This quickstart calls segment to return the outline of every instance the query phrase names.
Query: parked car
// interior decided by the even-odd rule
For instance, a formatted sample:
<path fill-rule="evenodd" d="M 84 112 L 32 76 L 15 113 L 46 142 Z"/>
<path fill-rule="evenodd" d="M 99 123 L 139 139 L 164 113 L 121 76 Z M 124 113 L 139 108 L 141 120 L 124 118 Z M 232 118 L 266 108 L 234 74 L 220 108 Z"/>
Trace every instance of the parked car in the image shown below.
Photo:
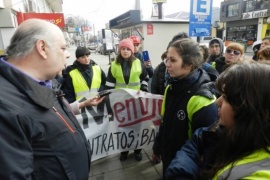
<path fill-rule="evenodd" d="M 89 44 L 88 49 L 92 50 L 96 50 L 97 46 L 97 44 L 95 43 L 90 43 L 90 46 Z"/>
<path fill-rule="evenodd" d="M 213 38 L 210 36 L 202 36 L 200 40 L 199 46 L 200 45 L 206 45 L 204 46 L 209 47 L 209 43 Z"/>
<path fill-rule="evenodd" d="M 98 43 L 96 48 L 96 52 L 101 53 L 102 44 L 100 43 Z"/>
<path fill-rule="evenodd" d="M 105 44 L 101 44 L 101 45 L 97 47 L 96 52 L 98 52 L 103 55 L 106 55 L 110 53 L 115 52 L 114 48 L 113 50 L 106 50 Z"/>

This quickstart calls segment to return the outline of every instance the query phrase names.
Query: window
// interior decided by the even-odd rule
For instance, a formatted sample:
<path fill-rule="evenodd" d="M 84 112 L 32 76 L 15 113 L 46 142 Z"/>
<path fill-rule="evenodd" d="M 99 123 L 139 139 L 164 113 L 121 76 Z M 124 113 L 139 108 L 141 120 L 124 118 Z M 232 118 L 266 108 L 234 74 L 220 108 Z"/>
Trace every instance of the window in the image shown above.
<path fill-rule="evenodd" d="M 246 12 L 256 11 L 259 10 L 268 9 L 268 4 L 269 0 L 248 0 L 244 1 L 244 7 L 243 11 Z"/>
<path fill-rule="evenodd" d="M 239 14 L 239 3 L 234 4 L 228 5 L 228 7 L 227 14 L 228 12 L 227 17 L 229 17 L 238 16 Z"/>

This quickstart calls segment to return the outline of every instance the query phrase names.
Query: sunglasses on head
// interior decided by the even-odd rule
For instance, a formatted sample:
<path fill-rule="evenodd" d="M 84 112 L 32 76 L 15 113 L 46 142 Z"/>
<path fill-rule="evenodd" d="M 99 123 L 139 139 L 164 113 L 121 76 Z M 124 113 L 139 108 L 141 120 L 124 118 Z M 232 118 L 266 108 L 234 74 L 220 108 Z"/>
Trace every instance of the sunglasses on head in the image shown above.
<path fill-rule="evenodd" d="M 234 55 L 240 55 L 241 54 L 240 51 L 236 50 L 234 50 L 226 49 L 226 53 L 231 54 L 233 52 Z"/>

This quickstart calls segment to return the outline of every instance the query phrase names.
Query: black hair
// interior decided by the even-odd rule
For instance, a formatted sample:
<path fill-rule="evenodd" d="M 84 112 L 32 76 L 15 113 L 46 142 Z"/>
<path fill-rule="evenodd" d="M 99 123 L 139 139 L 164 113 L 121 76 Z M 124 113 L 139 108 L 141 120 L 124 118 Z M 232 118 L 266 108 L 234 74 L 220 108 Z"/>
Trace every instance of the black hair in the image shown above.
<path fill-rule="evenodd" d="M 225 179 L 228 179 L 231 172 L 232 168 L 236 161 L 250 154 L 259 149 L 263 149 L 270 154 L 268 149 L 270 142 L 270 84 L 268 83 L 270 80 L 270 66 L 254 62 L 252 63 L 241 63 L 233 65 L 226 69 L 219 77 L 216 84 L 217 90 L 225 97 L 227 102 L 231 105 L 234 112 L 234 124 L 232 128 L 228 129 L 225 128 L 224 132 L 221 137 L 220 142 L 217 148 L 217 156 L 214 164 L 208 173 L 211 180 L 216 173 L 227 165 L 232 164 L 230 171 Z"/>
<path fill-rule="evenodd" d="M 173 36 L 172 40 L 170 41 L 167 47 L 167 51 L 168 49 L 172 43 L 178 40 L 185 38 L 190 38 L 186 32 L 181 32 Z"/>
<path fill-rule="evenodd" d="M 78 58 L 86 55 L 90 55 L 91 53 L 89 49 L 85 47 L 79 47 L 81 46 L 77 47 L 76 52 L 75 51 L 76 58 Z"/>
<path fill-rule="evenodd" d="M 200 51 L 198 43 L 193 40 L 189 38 L 183 38 L 185 39 L 178 40 L 172 43 L 169 47 L 169 48 L 171 47 L 175 48 L 178 54 L 183 60 L 183 65 L 192 65 L 192 70 L 199 68 L 203 63 L 203 56 L 201 51 Z"/>

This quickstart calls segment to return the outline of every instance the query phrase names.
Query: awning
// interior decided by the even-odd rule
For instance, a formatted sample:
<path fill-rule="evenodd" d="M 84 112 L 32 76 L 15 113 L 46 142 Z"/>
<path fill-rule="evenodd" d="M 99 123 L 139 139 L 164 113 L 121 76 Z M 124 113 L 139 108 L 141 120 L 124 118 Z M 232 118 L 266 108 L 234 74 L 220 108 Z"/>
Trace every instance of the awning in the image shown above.
<path fill-rule="evenodd" d="M 119 29 L 131 26 L 133 26 L 140 23 L 141 21 L 140 10 L 131 10 L 127 12 L 109 21 L 109 25 L 110 29 Z"/>

